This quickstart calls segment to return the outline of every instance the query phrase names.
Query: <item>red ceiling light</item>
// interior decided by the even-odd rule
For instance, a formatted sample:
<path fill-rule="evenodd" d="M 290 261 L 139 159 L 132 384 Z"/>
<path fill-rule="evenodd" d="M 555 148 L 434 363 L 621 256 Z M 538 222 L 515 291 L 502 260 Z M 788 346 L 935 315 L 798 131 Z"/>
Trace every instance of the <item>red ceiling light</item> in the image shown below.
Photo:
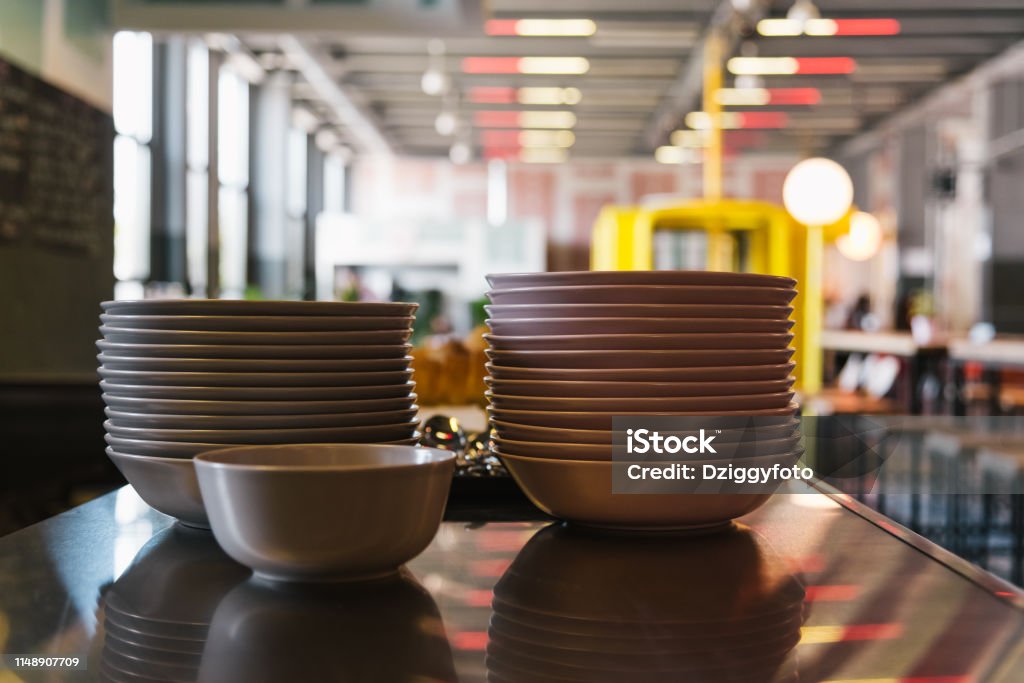
<path fill-rule="evenodd" d="M 849 57 L 796 57 L 795 61 L 797 66 L 796 73 L 808 75 L 828 75 L 851 74 L 856 70 L 856 61 Z"/>
<path fill-rule="evenodd" d="M 514 19 L 490 19 L 485 24 L 485 33 L 490 36 L 513 36 L 518 34 L 517 29 L 518 20 Z"/>
<path fill-rule="evenodd" d="M 866 18 L 864 19 L 834 19 L 835 31 L 830 35 L 843 36 L 881 36 L 898 35 L 901 31 L 901 26 L 898 20 L 890 18 Z"/>
<path fill-rule="evenodd" d="M 519 73 L 519 57 L 467 57 L 462 60 L 462 71 L 468 74 L 512 74 Z"/>
<path fill-rule="evenodd" d="M 511 104 L 516 102 L 518 98 L 516 89 L 509 87 L 475 87 L 470 89 L 468 97 L 470 102 L 478 104 Z"/>
<path fill-rule="evenodd" d="M 516 128 L 519 124 L 519 111 L 501 111 L 487 110 L 475 112 L 473 116 L 473 122 L 475 126 L 489 128 Z"/>
<path fill-rule="evenodd" d="M 743 129 L 778 129 L 785 128 L 789 122 L 789 116 L 784 112 L 759 112 L 743 112 L 738 114 L 739 118 L 739 124 L 737 127 Z"/>
<path fill-rule="evenodd" d="M 822 98 L 820 90 L 816 88 L 768 88 L 768 104 L 777 106 L 796 105 L 816 105 L 820 103 Z"/>

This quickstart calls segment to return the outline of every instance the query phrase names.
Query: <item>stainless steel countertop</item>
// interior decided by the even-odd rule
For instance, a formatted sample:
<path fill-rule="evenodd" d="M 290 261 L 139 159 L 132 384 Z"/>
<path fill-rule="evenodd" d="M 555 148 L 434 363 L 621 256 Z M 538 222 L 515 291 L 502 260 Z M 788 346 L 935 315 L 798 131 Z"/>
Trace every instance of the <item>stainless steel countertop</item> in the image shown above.
<path fill-rule="evenodd" d="M 841 495 L 778 495 L 729 534 L 702 537 L 604 536 L 541 522 L 445 522 L 430 548 L 410 564 L 403 580 L 350 588 L 274 588 L 247 579 L 247 572 L 222 555 L 207 533 L 186 529 L 146 507 L 128 487 L 0 540 L 0 653 L 89 657 L 87 671 L 0 673 L 0 681 L 187 680 L 217 681 L 510 681 L 587 680 L 790 681 L 953 683 L 1024 680 L 1024 601 L 1023 594 Z M 154 667 L 143 660 L 162 651 L 132 646 L 128 628 L 119 640 L 108 635 L 133 622 L 126 614 L 144 617 L 135 623 L 189 623 L 190 658 L 161 653 L 179 667 Z M 667 622 L 686 625 L 686 634 L 665 640 L 659 629 Z M 597 627 L 614 631 L 608 639 L 589 638 Z M 151 677 L 124 675 L 132 668 Z"/>

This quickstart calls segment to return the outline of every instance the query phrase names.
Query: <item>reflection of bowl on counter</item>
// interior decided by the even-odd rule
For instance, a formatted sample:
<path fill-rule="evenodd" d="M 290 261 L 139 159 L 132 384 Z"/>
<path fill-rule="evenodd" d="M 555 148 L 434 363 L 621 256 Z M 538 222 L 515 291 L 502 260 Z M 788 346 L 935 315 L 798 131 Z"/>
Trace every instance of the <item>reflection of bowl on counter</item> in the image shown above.
<path fill-rule="evenodd" d="M 134 681 L 140 677 L 158 680 L 194 680 L 203 651 L 207 631 L 213 615 L 223 596 L 249 576 L 249 571 L 226 556 L 208 532 L 174 526 L 155 536 L 138 554 L 130 567 L 113 584 L 104 596 L 104 625 L 105 635 L 101 665 L 108 679 Z"/>
<path fill-rule="evenodd" d="M 577 681 L 665 680 L 710 681 L 774 681 L 799 638 L 803 617 L 804 587 L 775 553 L 750 528 L 740 527 L 726 533 L 696 538 L 608 535 L 554 524 L 537 533 L 523 549 L 495 587 L 487 666 L 493 680 L 514 681 L 572 680 Z"/>
<path fill-rule="evenodd" d="M 238 586 L 222 601 L 213 618 L 198 680 L 210 683 L 236 681 L 278 683 L 286 681 L 456 681 L 452 655 L 438 607 L 429 593 L 405 570 L 397 575 L 369 583 L 300 585 L 268 583 L 255 579 Z"/>

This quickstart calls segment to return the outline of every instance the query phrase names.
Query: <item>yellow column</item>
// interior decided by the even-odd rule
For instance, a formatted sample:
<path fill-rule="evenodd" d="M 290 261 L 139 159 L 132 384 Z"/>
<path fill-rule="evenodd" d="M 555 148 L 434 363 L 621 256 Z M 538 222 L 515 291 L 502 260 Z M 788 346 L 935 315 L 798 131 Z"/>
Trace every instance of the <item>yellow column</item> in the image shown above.
<path fill-rule="evenodd" d="M 710 126 L 708 131 L 704 156 L 703 175 L 704 197 L 710 204 L 720 202 L 723 195 L 723 179 L 722 108 L 715 93 L 722 88 L 722 47 L 723 39 L 719 31 L 712 30 L 706 40 L 703 55 L 703 109 L 708 115 Z M 716 220 L 717 212 L 713 212 L 711 220 L 707 226 L 707 265 L 709 270 L 718 271 L 732 270 L 729 260 L 728 235 L 724 234 L 720 221 Z"/>
<path fill-rule="evenodd" d="M 801 385 L 804 392 L 811 394 L 819 392 L 822 385 L 822 367 L 821 332 L 823 324 L 823 270 L 824 242 L 822 226 L 807 226 L 807 233 L 805 259 L 805 270 L 801 294 L 803 306 L 800 358 L 802 364 L 801 377 Z"/>

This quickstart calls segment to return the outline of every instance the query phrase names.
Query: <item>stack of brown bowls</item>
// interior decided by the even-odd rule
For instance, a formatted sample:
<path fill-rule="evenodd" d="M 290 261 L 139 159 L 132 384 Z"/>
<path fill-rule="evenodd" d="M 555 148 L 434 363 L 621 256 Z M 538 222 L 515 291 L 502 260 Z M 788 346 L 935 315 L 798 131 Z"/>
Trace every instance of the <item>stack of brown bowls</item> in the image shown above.
<path fill-rule="evenodd" d="M 106 407 L 108 454 L 148 504 L 190 525 L 208 525 L 191 460 L 196 453 L 232 445 L 312 443 L 416 443 L 417 409 L 408 351 L 416 304 L 199 300 L 108 301 L 102 305 L 99 373 Z"/>
<path fill-rule="evenodd" d="M 616 416 L 656 416 L 761 417 L 756 444 L 728 451 L 733 465 L 766 464 L 756 458 L 795 459 L 798 449 L 792 387 L 790 303 L 796 294 L 794 279 L 773 276 L 712 272 L 658 271 L 650 272 L 577 272 L 489 275 L 488 385 L 489 411 L 500 456 L 527 495 L 548 514 L 587 525 L 627 528 L 695 528 L 721 525 L 762 505 L 768 494 L 702 495 L 612 495 L 612 419 Z"/>

